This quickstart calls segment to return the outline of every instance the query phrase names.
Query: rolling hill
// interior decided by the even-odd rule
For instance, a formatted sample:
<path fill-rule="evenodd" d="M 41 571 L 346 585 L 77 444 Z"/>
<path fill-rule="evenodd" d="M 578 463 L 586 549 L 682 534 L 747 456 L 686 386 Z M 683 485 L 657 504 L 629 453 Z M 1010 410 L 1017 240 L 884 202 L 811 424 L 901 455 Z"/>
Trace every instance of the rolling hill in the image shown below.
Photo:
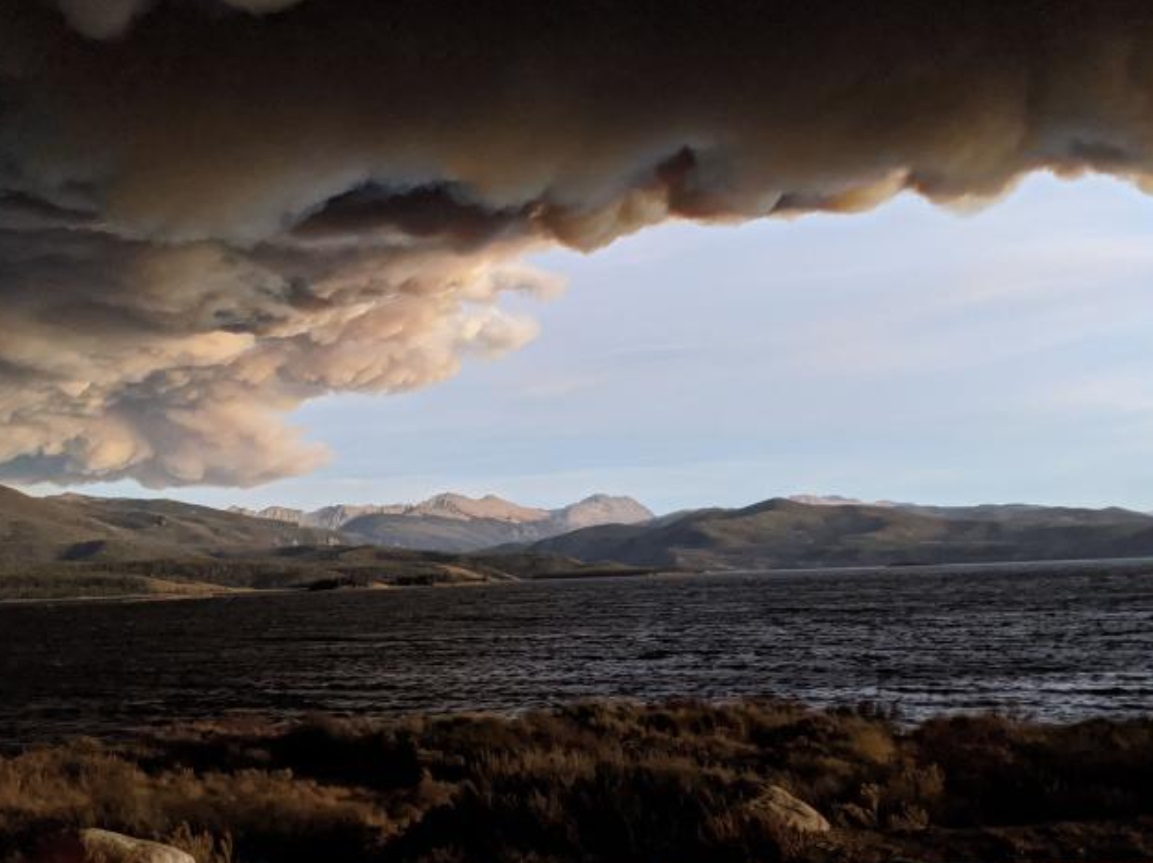
<path fill-rule="evenodd" d="M 337 543 L 336 533 L 300 527 L 174 501 L 101 498 L 70 494 L 38 499 L 0 485 L 0 566 L 25 565 L 44 562 L 93 560 L 110 561 L 165 557 L 185 557 L 232 555 L 290 546 Z"/>
<path fill-rule="evenodd" d="M 30 599 L 136 595 L 194 595 L 241 589 L 407 586 L 496 581 L 621 571 L 621 567 L 592 567 L 562 556 L 518 553 L 462 555 L 351 544 L 336 532 L 166 500 L 109 499 L 70 494 L 38 499 L 0 485 L 0 599 Z"/>
<path fill-rule="evenodd" d="M 746 508 L 698 510 L 645 525 L 592 527 L 527 545 L 532 552 L 562 554 L 588 561 L 611 560 L 632 565 L 702 569 L 824 567 L 1140 557 L 1153 555 L 1153 516 L 1116 508 L 1097 510 L 1016 505 L 949 508 L 943 507 L 808 504 L 776 497 Z"/>

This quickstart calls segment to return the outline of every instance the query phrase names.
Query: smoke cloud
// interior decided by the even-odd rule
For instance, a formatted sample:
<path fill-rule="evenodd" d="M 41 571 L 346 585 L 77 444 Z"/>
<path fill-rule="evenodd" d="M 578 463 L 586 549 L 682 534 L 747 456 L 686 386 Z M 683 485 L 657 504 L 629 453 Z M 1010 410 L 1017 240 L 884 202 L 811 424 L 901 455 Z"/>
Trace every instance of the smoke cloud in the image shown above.
<path fill-rule="evenodd" d="M 284 423 L 286 414 L 304 401 L 334 392 L 400 392 L 445 379 L 471 354 L 498 355 L 533 338 L 534 324 L 501 311 L 500 298 L 509 291 L 552 291 L 556 281 L 517 263 L 529 252 L 557 244 L 588 251 L 668 218 L 721 221 L 868 209 L 906 189 L 957 207 L 995 199 L 1029 171 L 1107 172 L 1149 187 L 1153 176 L 1153 7 L 1124 2 L 812 3 L 566 2 L 287 0 L 0 0 L 0 479 L 75 482 L 131 477 L 151 486 L 203 483 L 247 485 L 313 469 L 325 454 Z"/>

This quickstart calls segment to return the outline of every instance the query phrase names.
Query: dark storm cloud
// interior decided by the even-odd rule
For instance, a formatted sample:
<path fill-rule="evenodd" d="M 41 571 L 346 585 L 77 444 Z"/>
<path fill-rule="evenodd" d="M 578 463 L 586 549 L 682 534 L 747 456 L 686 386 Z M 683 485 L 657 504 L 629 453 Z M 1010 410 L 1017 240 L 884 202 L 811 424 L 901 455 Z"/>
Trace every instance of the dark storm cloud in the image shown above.
<path fill-rule="evenodd" d="M 463 354 L 513 349 L 533 335 L 533 325 L 498 310 L 503 291 L 547 287 L 548 279 L 516 264 L 527 251 L 558 243 L 587 251 L 670 217 L 720 221 L 869 208 L 905 189 L 960 206 L 994 198 L 1030 170 L 1105 171 L 1146 185 L 1153 166 L 1153 11 L 1146 3 L 1072 2 L 931 3 L 601 2 L 178 0 L 0 0 L 0 478 L 77 481 L 133 476 L 148 484 L 253 483 L 312 468 L 323 455 L 284 425 L 283 416 L 302 401 L 335 391 L 402 391 L 450 376 Z"/>

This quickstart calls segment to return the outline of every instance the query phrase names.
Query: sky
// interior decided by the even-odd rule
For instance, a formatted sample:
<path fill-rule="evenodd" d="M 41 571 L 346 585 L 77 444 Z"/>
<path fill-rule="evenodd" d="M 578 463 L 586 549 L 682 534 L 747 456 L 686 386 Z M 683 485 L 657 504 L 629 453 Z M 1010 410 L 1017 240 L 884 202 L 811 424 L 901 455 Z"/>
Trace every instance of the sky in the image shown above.
<path fill-rule="evenodd" d="M 1105 178 L 1061 184 L 1049 176 L 1115 178 L 1153 192 L 1153 7 L 1144 3 L 818 3 L 670 0 L 655 17 L 644 4 L 514 2 L 381 4 L 376 0 L 0 0 L 0 334 L 0 482 L 134 493 L 135 487 L 216 504 L 295 505 L 410 500 L 448 489 L 552 506 L 595 491 L 633 494 L 657 510 L 747 502 L 797 491 L 942 502 L 1021 500 L 1153 507 L 1144 490 L 1146 199 Z"/>
<path fill-rule="evenodd" d="M 334 395 L 307 403 L 290 418 L 333 452 L 329 464 L 312 473 L 250 489 L 192 487 L 155 492 L 128 481 L 83 486 L 85 493 L 166 496 L 213 505 L 317 507 L 333 503 L 415 501 L 446 489 L 473 495 L 492 493 L 527 504 L 556 507 L 596 492 L 632 495 L 658 512 L 710 505 L 739 506 L 781 494 L 814 493 L 943 504 L 1024 501 L 1049 504 L 1153 508 L 1153 242 L 1153 199 L 1119 181 L 1095 176 L 1071 182 L 1043 174 L 1031 176 L 1002 200 L 973 213 L 940 208 L 908 192 L 868 213 L 759 220 L 732 227 L 669 222 L 625 238 L 593 254 L 557 250 L 533 257 L 532 264 L 565 277 L 568 289 L 554 298 L 513 297 L 502 305 L 539 321 L 541 334 L 526 348 L 494 360 L 467 359 L 458 377 L 406 395 Z"/>

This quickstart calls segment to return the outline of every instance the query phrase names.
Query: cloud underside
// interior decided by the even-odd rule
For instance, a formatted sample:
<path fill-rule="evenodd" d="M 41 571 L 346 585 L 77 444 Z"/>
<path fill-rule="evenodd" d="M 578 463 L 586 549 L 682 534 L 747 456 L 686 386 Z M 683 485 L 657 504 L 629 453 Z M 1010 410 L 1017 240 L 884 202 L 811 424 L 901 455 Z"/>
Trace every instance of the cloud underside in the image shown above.
<path fill-rule="evenodd" d="M 625 234 L 674 218 L 716 222 L 867 209 L 906 189 L 959 206 L 994 199 L 1028 171 L 1106 172 L 1147 186 L 1153 173 L 1153 10 L 1144 2 L 764 3 L 455 2 L 58 0 L 56 5 L 0 0 L 0 366 L 0 480 L 79 482 L 131 477 L 151 486 L 203 483 L 249 485 L 313 469 L 325 456 L 284 423 L 303 401 L 333 392 L 401 392 L 447 378 L 467 354 L 496 355 L 532 339 L 535 325 L 500 309 L 505 292 L 553 290 L 553 279 L 518 264 L 526 253 L 556 244 L 591 251 Z"/>

